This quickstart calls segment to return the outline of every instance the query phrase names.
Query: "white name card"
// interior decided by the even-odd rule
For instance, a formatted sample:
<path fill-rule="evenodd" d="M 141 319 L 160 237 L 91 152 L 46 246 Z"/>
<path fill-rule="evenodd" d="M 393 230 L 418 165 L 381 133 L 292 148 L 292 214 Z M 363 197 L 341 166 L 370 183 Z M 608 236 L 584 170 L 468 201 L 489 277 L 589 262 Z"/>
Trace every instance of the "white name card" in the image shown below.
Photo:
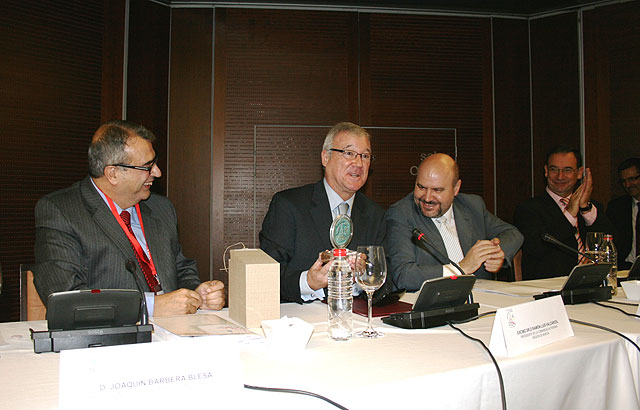
<path fill-rule="evenodd" d="M 495 356 L 504 357 L 512 357 L 558 341 L 574 335 L 561 296 L 555 296 L 504 308 L 498 309 L 494 320 L 490 343 L 490 350 Z"/>
<path fill-rule="evenodd" d="M 148 408 L 204 408 L 235 408 L 243 388 L 241 375 L 242 367 L 234 336 L 191 338 L 169 341 L 61 351 L 60 355 L 59 386 L 59 408 L 67 409 L 107 408 L 111 409 Z"/>

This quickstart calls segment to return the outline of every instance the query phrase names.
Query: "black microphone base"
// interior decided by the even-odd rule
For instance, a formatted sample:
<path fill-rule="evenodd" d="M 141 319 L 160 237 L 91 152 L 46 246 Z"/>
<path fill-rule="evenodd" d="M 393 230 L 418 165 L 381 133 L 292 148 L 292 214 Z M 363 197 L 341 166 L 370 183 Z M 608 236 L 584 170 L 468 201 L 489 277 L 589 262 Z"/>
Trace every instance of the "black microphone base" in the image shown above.
<path fill-rule="evenodd" d="M 151 338 L 153 330 L 153 324 L 141 325 L 100 328 L 69 330 L 61 330 L 35 331 L 31 329 L 31 338 L 34 343 L 34 353 L 51 352 L 59 352 L 63 350 L 76 349 L 92 347 L 108 346 L 151 342 Z"/>
<path fill-rule="evenodd" d="M 479 303 L 466 303 L 458 306 L 430 310 L 421 312 L 396 313 L 382 319 L 383 322 L 390 325 L 407 329 L 425 329 L 444 325 L 449 321 L 459 321 L 468 319 L 478 315 Z"/>
<path fill-rule="evenodd" d="M 561 296 L 565 305 L 572 305 L 586 303 L 593 301 L 605 301 L 611 299 L 612 295 L 612 289 L 609 285 L 605 287 L 600 287 L 585 289 L 578 289 L 558 291 L 553 291 L 545 292 L 542 294 L 534 295 L 534 299 L 538 300 L 544 298 L 559 295 Z"/>

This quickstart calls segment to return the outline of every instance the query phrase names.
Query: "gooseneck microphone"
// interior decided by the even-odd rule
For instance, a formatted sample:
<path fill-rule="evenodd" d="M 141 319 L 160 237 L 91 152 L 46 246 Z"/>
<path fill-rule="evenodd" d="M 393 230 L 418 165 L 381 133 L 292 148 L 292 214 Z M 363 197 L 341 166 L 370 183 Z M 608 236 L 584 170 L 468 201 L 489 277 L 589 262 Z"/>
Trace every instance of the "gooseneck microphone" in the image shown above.
<path fill-rule="evenodd" d="M 545 241 L 561 247 L 578 254 L 588 259 L 594 263 L 598 263 L 596 259 L 591 256 L 586 254 L 563 243 L 548 233 L 544 233 L 542 239 Z"/>
<path fill-rule="evenodd" d="M 148 325 L 148 315 L 149 317 L 147 306 L 145 294 L 143 285 L 140 279 L 136 274 L 136 265 L 134 261 L 128 260 L 126 263 L 126 268 L 133 276 L 135 280 L 138 290 L 141 295 L 141 302 L 140 325 Z"/>
<path fill-rule="evenodd" d="M 446 264 L 451 264 L 459 271 L 461 275 L 466 275 L 465 273 L 459 265 L 448 258 L 448 256 L 442 253 L 426 238 L 425 234 L 416 228 L 414 228 L 412 232 L 413 233 L 413 237 L 416 242 L 420 242 L 425 245 L 429 249 L 425 249 L 438 259 L 441 263 Z"/>

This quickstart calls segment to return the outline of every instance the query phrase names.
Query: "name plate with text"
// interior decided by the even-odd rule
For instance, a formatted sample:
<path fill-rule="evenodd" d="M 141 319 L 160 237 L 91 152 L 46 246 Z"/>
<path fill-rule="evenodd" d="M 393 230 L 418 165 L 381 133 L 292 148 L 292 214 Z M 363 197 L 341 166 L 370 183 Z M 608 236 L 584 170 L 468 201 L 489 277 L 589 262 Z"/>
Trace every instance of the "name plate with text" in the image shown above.
<path fill-rule="evenodd" d="M 67 409 L 107 408 L 111 409 L 140 408 L 154 408 L 161 404 L 160 408 L 188 408 L 198 405 L 208 408 L 215 404 L 217 408 L 234 408 L 242 392 L 243 386 L 241 375 L 242 367 L 234 336 L 190 338 L 169 341 L 71 350 L 60 352 L 59 389 L 59 408 Z"/>
<path fill-rule="evenodd" d="M 504 357 L 513 357 L 572 336 L 574 335 L 566 311 L 562 298 L 559 296 L 555 296 L 504 308 L 498 309 L 494 320 L 490 343 L 490 350 L 495 356 Z"/>

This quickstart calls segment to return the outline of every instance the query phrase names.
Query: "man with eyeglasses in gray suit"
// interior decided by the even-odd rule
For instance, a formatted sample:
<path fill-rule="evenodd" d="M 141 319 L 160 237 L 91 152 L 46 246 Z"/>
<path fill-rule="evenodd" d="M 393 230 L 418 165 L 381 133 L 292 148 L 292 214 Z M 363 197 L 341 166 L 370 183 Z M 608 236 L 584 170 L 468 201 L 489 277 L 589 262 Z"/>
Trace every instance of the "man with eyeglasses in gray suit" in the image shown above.
<path fill-rule="evenodd" d="M 149 315 L 160 316 L 193 313 L 198 309 L 222 309 L 225 300 L 223 283 L 219 281 L 200 281 L 195 261 L 184 256 L 178 239 L 176 211 L 170 201 L 165 197 L 152 193 L 150 189 L 155 179 L 161 176 L 152 144 L 156 137 L 143 126 L 126 121 L 114 120 L 101 125 L 93 136 L 88 155 L 90 175 L 70 187 L 47 195 L 38 201 L 35 211 L 36 230 L 34 284 L 46 306 L 48 295 L 54 292 L 82 289 L 137 289 L 132 270 L 144 283 Z"/>

